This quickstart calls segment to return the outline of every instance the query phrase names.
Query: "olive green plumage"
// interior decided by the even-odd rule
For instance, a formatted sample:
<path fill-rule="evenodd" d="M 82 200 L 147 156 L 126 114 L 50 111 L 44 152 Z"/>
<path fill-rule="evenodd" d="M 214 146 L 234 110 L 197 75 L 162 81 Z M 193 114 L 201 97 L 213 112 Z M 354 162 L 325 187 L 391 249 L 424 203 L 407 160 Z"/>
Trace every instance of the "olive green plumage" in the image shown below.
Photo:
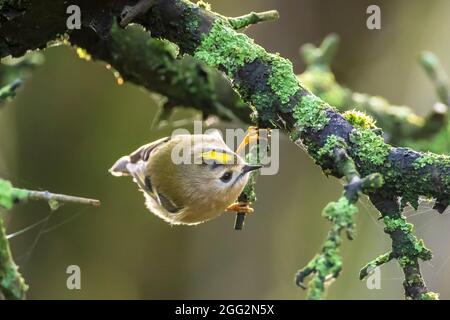
<path fill-rule="evenodd" d="M 121 157 L 109 171 L 115 176 L 131 176 L 145 196 L 147 206 L 151 212 L 168 222 L 172 224 L 180 224 L 195 225 L 217 217 L 223 213 L 227 207 L 234 203 L 247 183 L 250 171 L 257 169 L 261 166 L 249 165 L 226 145 L 218 131 L 209 134 L 195 135 L 177 135 L 160 139 L 139 148 L 128 156 Z"/>

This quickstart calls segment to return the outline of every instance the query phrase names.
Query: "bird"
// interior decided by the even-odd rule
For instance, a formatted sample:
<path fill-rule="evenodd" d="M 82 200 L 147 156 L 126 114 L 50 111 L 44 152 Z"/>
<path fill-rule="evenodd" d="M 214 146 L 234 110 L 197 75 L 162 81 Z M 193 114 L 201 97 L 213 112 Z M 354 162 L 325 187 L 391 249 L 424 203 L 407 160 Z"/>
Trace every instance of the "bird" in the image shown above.
<path fill-rule="evenodd" d="M 145 196 L 147 209 L 171 225 L 196 225 L 218 217 L 225 211 L 250 213 L 254 210 L 246 203 L 236 202 L 248 181 L 250 172 L 260 169 L 261 165 L 247 163 L 242 157 L 227 146 L 218 130 L 203 134 L 180 134 L 162 138 L 142 146 L 130 154 L 119 158 L 108 171 L 114 176 L 131 176 Z M 237 150 L 241 150 L 250 140 L 248 134 Z"/>

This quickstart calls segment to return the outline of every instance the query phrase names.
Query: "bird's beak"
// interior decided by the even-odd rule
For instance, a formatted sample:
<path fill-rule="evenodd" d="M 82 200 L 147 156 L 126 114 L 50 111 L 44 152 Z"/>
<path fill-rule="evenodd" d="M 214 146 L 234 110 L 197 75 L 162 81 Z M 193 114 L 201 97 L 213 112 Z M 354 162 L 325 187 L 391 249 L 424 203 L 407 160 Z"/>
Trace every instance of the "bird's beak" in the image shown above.
<path fill-rule="evenodd" d="M 245 174 L 252 171 L 260 169 L 263 166 L 261 165 L 244 165 L 244 166 L 242 170 L 242 174 Z"/>

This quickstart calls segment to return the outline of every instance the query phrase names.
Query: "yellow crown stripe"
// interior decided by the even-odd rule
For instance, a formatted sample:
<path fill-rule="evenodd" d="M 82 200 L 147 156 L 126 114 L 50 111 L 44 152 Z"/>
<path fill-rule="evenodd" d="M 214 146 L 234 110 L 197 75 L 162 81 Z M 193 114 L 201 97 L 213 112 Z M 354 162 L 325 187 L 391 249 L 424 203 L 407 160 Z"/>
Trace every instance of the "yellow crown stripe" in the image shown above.
<path fill-rule="evenodd" d="M 210 150 L 212 151 L 208 151 L 201 154 L 204 160 L 215 161 L 221 164 L 223 164 L 232 163 L 234 159 L 234 156 L 228 153 L 214 150 Z"/>

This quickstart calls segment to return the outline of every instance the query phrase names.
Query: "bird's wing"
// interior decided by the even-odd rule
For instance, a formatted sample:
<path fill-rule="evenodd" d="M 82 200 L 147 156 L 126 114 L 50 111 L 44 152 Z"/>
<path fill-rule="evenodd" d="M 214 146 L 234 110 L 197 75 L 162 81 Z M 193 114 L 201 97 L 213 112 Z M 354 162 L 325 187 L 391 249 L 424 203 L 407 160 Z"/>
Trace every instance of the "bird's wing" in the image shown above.
<path fill-rule="evenodd" d="M 152 185 L 151 180 L 149 176 L 144 177 L 143 169 L 139 168 L 137 163 L 135 168 L 130 168 L 129 172 L 142 191 L 150 197 L 154 201 L 163 208 L 169 213 L 174 215 L 182 212 L 183 208 L 178 206 L 172 200 L 161 193 Z"/>
<path fill-rule="evenodd" d="M 148 160 L 153 150 L 158 147 L 168 142 L 172 138 L 166 137 L 142 146 L 133 152 L 129 155 L 121 157 L 120 159 L 116 161 L 114 165 L 110 168 L 109 172 L 115 176 L 127 176 L 132 175 L 130 169 L 138 167 L 140 168 L 140 166 L 133 166 L 139 164 Z"/>

